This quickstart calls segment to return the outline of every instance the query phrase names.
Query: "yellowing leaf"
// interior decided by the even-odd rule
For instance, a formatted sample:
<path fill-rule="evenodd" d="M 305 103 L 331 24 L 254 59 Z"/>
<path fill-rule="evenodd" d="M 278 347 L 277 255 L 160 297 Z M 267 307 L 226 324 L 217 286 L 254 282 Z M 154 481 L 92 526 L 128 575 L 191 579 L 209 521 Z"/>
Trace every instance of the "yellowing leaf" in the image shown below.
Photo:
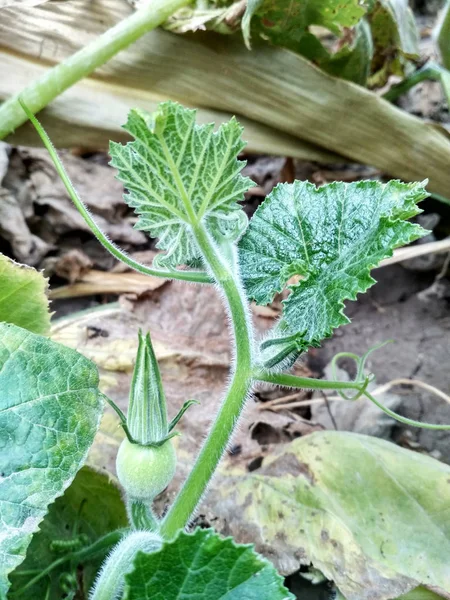
<path fill-rule="evenodd" d="M 225 520 L 227 529 L 239 541 L 254 540 L 257 549 L 270 558 L 282 573 L 287 574 L 310 562 L 336 584 L 347 600 L 386 600 L 398 597 L 422 584 L 450 591 L 450 467 L 431 458 L 402 448 L 380 439 L 356 434 L 329 431 L 312 434 L 284 446 L 277 453 L 266 458 L 261 469 L 246 476 L 220 479 L 209 493 L 208 502 L 214 509 L 215 515 Z"/>
<path fill-rule="evenodd" d="M 49 302 L 46 294 L 48 283 L 41 273 L 30 267 L 16 263 L 0 253 L 0 322 L 7 322 L 17 325 L 34 333 L 45 334 L 49 331 L 50 323 Z"/>

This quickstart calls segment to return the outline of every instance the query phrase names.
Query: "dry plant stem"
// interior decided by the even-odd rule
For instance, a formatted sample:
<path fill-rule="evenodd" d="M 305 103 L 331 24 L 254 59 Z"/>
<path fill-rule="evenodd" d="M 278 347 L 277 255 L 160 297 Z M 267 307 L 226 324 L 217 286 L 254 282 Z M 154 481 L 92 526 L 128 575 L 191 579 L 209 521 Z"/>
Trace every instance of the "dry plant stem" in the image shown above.
<path fill-rule="evenodd" d="M 404 378 L 398 378 L 390 381 L 385 384 L 381 385 L 375 389 L 372 393 L 372 395 L 376 396 L 385 392 L 395 386 L 400 385 L 416 386 L 421 388 L 437 396 L 449 404 L 450 404 L 450 396 L 446 394 L 441 390 L 427 383 L 420 380 Z"/>
<path fill-rule="evenodd" d="M 189 4 L 190 0 L 155 0 L 116 25 L 82 49 L 58 65 L 50 69 L 39 79 L 32 82 L 20 93 L 20 97 L 27 105 L 33 114 L 38 112 L 64 91 L 105 63 L 122 50 L 130 45 L 150 30 L 155 29 L 180 8 Z M 0 107 L 0 140 L 28 120 L 21 108 L 19 101 L 19 96 L 13 96 Z"/>
<path fill-rule="evenodd" d="M 393 256 L 382 261 L 377 268 L 379 268 L 398 263 L 409 259 L 431 254 L 445 253 L 450 251 L 450 238 L 445 238 L 445 239 L 437 241 L 409 246 L 395 250 Z M 447 202 L 447 199 L 441 200 Z"/>

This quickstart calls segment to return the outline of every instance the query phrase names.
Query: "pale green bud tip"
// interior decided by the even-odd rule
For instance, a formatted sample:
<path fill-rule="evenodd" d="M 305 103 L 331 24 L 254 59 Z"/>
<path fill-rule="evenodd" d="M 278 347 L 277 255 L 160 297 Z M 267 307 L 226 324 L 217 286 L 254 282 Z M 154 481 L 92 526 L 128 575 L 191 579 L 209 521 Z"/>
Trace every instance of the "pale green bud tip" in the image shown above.
<path fill-rule="evenodd" d="M 128 428 L 133 439 L 140 444 L 153 444 L 161 442 L 168 436 L 167 407 L 159 368 L 149 334 L 145 336 L 139 330 L 139 342 L 136 362 L 131 385 L 127 423 Z"/>

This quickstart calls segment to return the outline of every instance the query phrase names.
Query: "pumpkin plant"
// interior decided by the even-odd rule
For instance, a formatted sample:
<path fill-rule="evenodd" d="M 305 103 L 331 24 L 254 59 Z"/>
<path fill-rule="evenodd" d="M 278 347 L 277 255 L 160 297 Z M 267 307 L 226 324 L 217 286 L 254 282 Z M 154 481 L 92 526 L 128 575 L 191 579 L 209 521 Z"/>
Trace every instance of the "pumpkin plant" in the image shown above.
<path fill-rule="evenodd" d="M 335 389 L 349 402 L 366 396 L 389 415 L 410 425 L 449 430 L 450 426 L 418 423 L 387 410 L 367 389 L 371 378 L 364 371 L 366 356 L 357 358 L 357 376 L 351 383 L 298 377 L 289 372 L 298 358 L 350 320 L 344 315 L 344 304 L 376 283 L 369 272 L 398 247 L 420 238 L 426 231 L 409 220 L 420 212 L 417 204 L 427 196 L 423 183 L 365 181 L 347 184 L 337 182 L 318 188 L 304 181 L 278 185 L 259 207 L 249 223 L 240 203 L 253 183 L 241 174 L 242 128 L 234 118 L 214 132 L 214 125 L 196 125 L 196 111 L 165 101 L 154 114 L 132 109 L 125 128 L 134 139 L 126 144 L 110 143 L 111 164 L 128 191 L 123 199 L 138 214 L 137 228 L 158 239 L 159 252 L 152 266 L 141 265 L 108 240 L 79 199 L 46 134 L 34 116 L 23 106 L 49 151 L 70 196 L 96 237 L 115 257 L 141 273 L 216 287 L 228 312 L 234 352 L 228 389 L 192 470 L 165 515 L 156 515 L 152 503 L 172 480 L 177 462 L 172 440 L 178 421 L 193 402 L 188 400 L 169 421 L 162 379 L 149 335 L 141 333 L 126 415 L 99 389 L 97 367 L 81 355 L 21 326 L 20 319 L 0 324 L 0 367 L 2 448 L 0 490 L 0 596 L 7 597 L 26 598 L 32 592 L 46 598 L 83 598 L 92 582 L 91 600 L 192 598 L 209 600 L 254 599 L 280 600 L 294 598 L 273 566 L 249 546 L 236 544 L 231 538 L 222 539 L 210 529 L 188 529 L 234 432 L 246 402 L 259 381 L 292 388 Z M 337 537 L 347 535 L 351 556 L 344 571 L 336 566 L 346 551 L 345 545 L 331 538 L 331 554 L 311 549 L 317 532 L 307 524 L 329 501 L 344 504 L 332 487 L 342 472 L 323 463 L 318 485 L 314 475 L 305 471 L 310 485 L 288 493 L 303 498 L 305 523 L 297 522 L 299 540 L 309 530 L 305 544 L 309 554 L 297 564 L 310 562 L 339 586 L 336 592 L 350 600 L 395 598 L 423 585 L 424 595 L 450 591 L 450 533 L 442 507 L 428 510 L 440 536 L 439 553 L 428 550 L 426 537 L 418 523 L 411 523 L 410 542 L 395 562 L 395 538 L 390 532 L 379 548 L 378 533 L 362 538 L 339 518 L 331 528 Z M 117 454 L 117 475 L 122 487 L 127 516 L 119 510 L 91 536 L 79 526 L 79 513 L 74 513 L 71 536 L 63 540 L 51 539 L 51 523 L 72 506 L 73 486 L 60 498 L 82 466 L 94 438 L 105 401 L 117 411 L 126 436 Z M 387 464 L 399 450 L 402 465 L 417 456 L 384 441 L 376 444 L 346 433 L 342 443 L 323 432 L 312 437 L 325 458 L 327 445 L 342 447 L 343 465 L 358 444 Z M 281 291 L 288 290 L 280 319 L 261 341 L 253 332 L 249 303 L 268 304 Z M 364 494 L 358 480 L 374 492 L 374 511 L 384 511 L 383 472 L 370 467 L 352 485 L 358 502 Z M 425 456 L 420 468 L 430 468 L 434 483 L 443 488 L 450 469 Z M 405 510 L 421 503 L 424 491 L 408 482 L 402 490 Z M 32 564 L 33 552 L 49 553 L 47 567 L 17 568 L 26 557 L 25 566 Z M 262 485 L 277 488 L 267 472 L 259 475 L 245 497 Z M 103 556 L 112 547 L 96 574 L 79 565 Z M 91 475 L 83 469 L 77 476 L 92 493 Z M 352 561 L 359 565 L 367 559 L 364 574 L 352 577 Z M 103 481 L 96 492 L 100 504 L 110 484 Z M 330 539 L 329 532 L 322 530 L 322 540 Z M 70 566 L 69 572 L 60 573 L 61 565 Z M 359 529 L 369 531 L 369 520 Z M 429 502 L 440 502 L 438 493 Z M 236 495 L 242 486 L 231 487 Z"/>

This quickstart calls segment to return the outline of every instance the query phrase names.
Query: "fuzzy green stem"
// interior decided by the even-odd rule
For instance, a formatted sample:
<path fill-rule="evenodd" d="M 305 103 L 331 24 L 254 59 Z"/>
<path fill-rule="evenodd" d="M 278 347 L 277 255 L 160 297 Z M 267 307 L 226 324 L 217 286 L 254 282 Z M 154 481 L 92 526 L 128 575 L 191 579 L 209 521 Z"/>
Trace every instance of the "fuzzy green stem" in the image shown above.
<path fill-rule="evenodd" d="M 232 267 L 223 260 L 201 223 L 193 228 L 194 235 L 206 263 L 209 267 L 214 278 L 223 291 L 229 310 L 233 327 L 236 354 L 234 364 L 234 370 L 228 391 L 200 453 L 191 472 L 161 525 L 161 534 L 164 538 L 171 539 L 176 535 L 177 531 L 187 525 L 208 485 L 232 435 L 245 403 L 246 398 L 251 386 L 252 352 L 252 333 L 246 298 L 237 276 L 233 272 Z"/>
<path fill-rule="evenodd" d="M 142 264 L 133 259 L 111 242 L 98 226 L 90 214 L 87 208 L 79 197 L 49 137 L 39 122 L 34 116 L 26 104 L 20 99 L 21 109 L 31 121 L 49 153 L 53 163 L 73 203 L 96 238 L 114 257 L 136 271 L 147 275 L 170 279 L 175 279 L 199 283 L 211 283 L 211 278 L 205 273 L 198 271 L 183 271 L 174 269 L 166 271 L 152 268 Z"/>
<path fill-rule="evenodd" d="M 125 583 L 125 575 L 131 571 L 133 567 L 133 561 L 138 551 L 149 553 L 156 551 L 161 547 L 161 540 L 157 534 L 145 531 L 138 531 L 130 534 L 120 542 L 119 542 L 105 562 L 95 584 L 90 596 L 90 600 L 117 600 L 122 597 L 122 594 Z"/>
<path fill-rule="evenodd" d="M 127 510 L 130 522 L 131 522 L 135 530 L 145 530 L 153 532 L 158 532 L 159 528 L 159 522 L 157 518 L 154 514 L 150 506 L 139 500 L 132 500 L 128 499 L 127 506 Z"/>
<path fill-rule="evenodd" d="M 137 11 L 111 28 L 89 44 L 62 62 L 49 70 L 40 78 L 32 82 L 17 95 L 11 98 L 0 107 L 0 139 L 4 138 L 27 120 L 19 104 L 19 97 L 24 101 L 33 113 L 40 111 L 59 95 L 67 89 L 105 63 L 122 50 L 126 48 L 146 33 L 162 24 L 177 10 L 189 4 L 191 0 L 153 0 L 143 8 Z"/>
<path fill-rule="evenodd" d="M 254 379 L 258 381 L 270 383 L 286 387 L 306 389 L 320 389 L 343 390 L 353 389 L 360 390 L 364 385 L 366 381 L 360 381 L 350 382 L 322 380 L 304 377 L 299 377 L 291 374 L 267 372 L 262 370 L 259 370 L 254 373 Z"/>

